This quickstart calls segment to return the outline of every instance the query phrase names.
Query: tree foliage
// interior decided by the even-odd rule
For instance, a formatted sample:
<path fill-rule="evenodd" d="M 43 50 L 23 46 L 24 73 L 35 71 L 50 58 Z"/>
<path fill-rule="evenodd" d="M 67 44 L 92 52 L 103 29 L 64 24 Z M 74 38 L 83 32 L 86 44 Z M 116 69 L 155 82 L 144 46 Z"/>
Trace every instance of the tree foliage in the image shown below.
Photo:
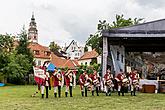
<path fill-rule="evenodd" d="M 105 20 L 101 21 L 100 19 L 99 22 L 97 26 L 97 32 L 95 34 L 91 34 L 86 42 L 85 49 L 87 46 L 91 46 L 93 50 L 95 48 L 98 53 L 101 54 L 102 50 L 102 39 L 100 35 L 101 31 L 104 30 L 110 30 L 110 29 L 122 27 L 134 25 L 141 23 L 143 20 L 143 18 L 137 18 L 131 19 L 133 18 L 127 18 L 129 19 L 124 18 L 124 15 L 116 15 L 115 19 L 116 20 L 111 23 L 107 23 L 107 21 Z"/>
<path fill-rule="evenodd" d="M 31 64 L 29 60 L 26 55 L 18 54 L 17 53 L 15 50 L 12 54 L 10 54 L 9 58 L 9 62 L 3 69 L 5 70 L 7 78 L 9 79 L 9 82 L 17 84 L 24 84 L 25 82 L 25 78 L 28 74 L 30 69 L 31 69 Z"/>
<path fill-rule="evenodd" d="M 19 39 L 19 44 L 16 49 L 18 54 L 21 54 L 27 56 L 27 57 L 31 64 L 32 62 L 33 64 L 33 55 L 29 48 L 28 47 L 29 44 L 26 31 L 24 28 L 20 31 L 22 32 L 18 35 Z"/>
<path fill-rule="evenodd" d="M 0 69 L 0 75 L 4 77 L 5 81 L 8 79 L 8 82 L 11 82 L 17 84 L 24 84 L 25 82 L 25 77 L 28 76 L 28 72 L 29 74 L 32 70 L 33 57 L 30 51 L 30 49 L 28 49 L 28 43 L 26 31 L 22 31 L 20 35 L 19 36 L 20 39 L 18 44 L 19 44 L 15 49 L 13 37 L 9 35 L 0 35 Z"/>
<path fill-rule="evenodd" d="M 61 47 L 53 41 L 52 43 L 51 41 L 49 47 L 52 52 L 59 51 L 57 50 L 61 49 Z"/>
<path fill-rule="evenodd" d="M 8 35 L 0 35 L 0 51 L 3 52 L 1 51 L 6 52 L 7 52 L 7 53 L 12 51 L 13 47 L 13 37 L 11 37 L 11 36 L 7 34 Z"/>

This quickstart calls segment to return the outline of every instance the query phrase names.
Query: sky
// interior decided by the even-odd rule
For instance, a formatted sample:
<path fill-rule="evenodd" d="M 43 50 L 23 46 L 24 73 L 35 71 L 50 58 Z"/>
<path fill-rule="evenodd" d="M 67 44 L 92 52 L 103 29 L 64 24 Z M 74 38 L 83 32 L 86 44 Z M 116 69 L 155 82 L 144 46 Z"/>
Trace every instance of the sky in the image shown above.
<path fill-rule="evenodd" d="M 94 34 L 97 30 L 97 25 L 99 20 L 107 20 L 110 24 L 115 18 L 115 14 L 123 14 L 125 18 L 144 18 L 146 22 L 165 18 L 165 12 L 164 14 L 165 6 L 165 0 L 1 0 L 0 13 L 1 14 L 0 21 L 0 34 L 4 34 L 9 33 L 7 34 L 15 35 L 19 34 L 24 25 L 26 29 L 28 29 L 31 17 L 33 11 L 37 25 L 39 43 L 43 45 L 48 46 L 51 41 L 54 41 L 61 46 L 67 46 L 73 40 L 77 41 L 80 46 L 84 45 L 90 34 Z"/>

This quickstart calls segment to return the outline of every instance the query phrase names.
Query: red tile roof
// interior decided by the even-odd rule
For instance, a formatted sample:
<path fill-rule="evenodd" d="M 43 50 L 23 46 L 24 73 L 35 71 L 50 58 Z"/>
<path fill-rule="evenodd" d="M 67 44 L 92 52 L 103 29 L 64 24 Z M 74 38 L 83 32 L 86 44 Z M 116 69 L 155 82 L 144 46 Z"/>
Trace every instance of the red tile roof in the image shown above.
<path fill-rule="evenodd" d="M 37 43 L 30 43 L 28 47 L 29 48 L 30 48 L 32 52 L 37 51 L 39 51 L 39 54 L 34 54 L 34 57 L 37 58 L 50 59 L 50 56 L 49 54 L 52 54 L 51 53 L 48 47 L 43 46 Z M 48 52 L 49 53 L 48 56 L 45 52 Z"/>
<path fill-rule="evenodd" d="M 63 68 L 68 67 L 70 69 L 76 69 L 77 66 L 79 66 L 77 61 L 75 60 L 66 59 L 59 57 L 58 57 L 55 55 L 51 55 L 51 61 L 55 66 L 59 68 Z M 53 52 L 52 54 L 54 54 Z"/>
<path fill-rule="evenodd" d="M 83 60 L 88 59 L 97 58 L 99 55 L 95 50 L 94 48 L 92 51 L 86 52 L 84 54 L 79 60 Z"/>

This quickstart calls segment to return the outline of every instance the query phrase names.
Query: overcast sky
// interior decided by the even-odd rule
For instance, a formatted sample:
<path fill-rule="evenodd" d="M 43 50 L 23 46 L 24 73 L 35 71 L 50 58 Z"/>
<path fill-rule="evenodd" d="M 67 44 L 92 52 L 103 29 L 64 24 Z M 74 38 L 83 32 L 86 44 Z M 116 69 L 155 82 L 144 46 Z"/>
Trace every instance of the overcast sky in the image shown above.
<path fill-rule="evenodd" d="M 2 0 L 0 6 L 0 15 L 1 13 L 0 22 L 0 34 L 4 34 L 6 33 L 14 35 L 18 34 L 24 25 L 28 30 L 28 28 L 32 13 L 33 11 L 35 16 L 39 35 L 39 42 L 40 44 L 48 46 L 51 41 L 54 41 L 59 44 L 65 46 L 65 42 L 68 46 L 73 39 L 77 41 L 79 45 L 84 45 L 90 33 L 95 33 L 97 25 L 99 20 L 106 20 L 111 23 L 115 18 L 115 14 L 123 14 L 126 18 L 130 17 L 133 18 L 137 17 L 138 18 L 145 18 L 145 21 L 150 21 L 165 18 L 165 0 Z"/>

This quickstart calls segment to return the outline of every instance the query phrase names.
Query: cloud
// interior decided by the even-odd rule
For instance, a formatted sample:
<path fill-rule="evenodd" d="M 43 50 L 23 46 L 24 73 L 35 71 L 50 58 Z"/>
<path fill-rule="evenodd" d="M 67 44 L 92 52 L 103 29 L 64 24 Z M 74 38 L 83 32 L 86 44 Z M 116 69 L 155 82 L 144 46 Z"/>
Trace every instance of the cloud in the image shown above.
<path fill-rule="evenodd" d="M 61 45 L 68 44 L 74 39 L 81 45 L 85 44 L 85 42 L 88 38 L 90 34 L 96 32 L 97 25 L 99 20 L 106 20 L 111 23 L 115 18 L 115 14 L 123 14 L 126 18 L 130 17 L 133 18 L 137 17 L 138 18 L 145 18 L 146 21 L 156 20 L 164 17 L 165 15 L 164 11 L 165 7 L 165 1 L 161 0 L 120 0 L 120 2 L 117 0 L 13 0 L 6 0 L 1 2 L 0 13 L 1 13 L 0 24 L 0 34 L 9 33 L 14 34 L 19 33 L 23 25 L 26 25 L 27 30 L 28 28 L 32 12 L 34 11 L 37 24 L 39 35 L 39 43 L 43 44 L 48 46 L 51 41 L 54 41 Z"/>

